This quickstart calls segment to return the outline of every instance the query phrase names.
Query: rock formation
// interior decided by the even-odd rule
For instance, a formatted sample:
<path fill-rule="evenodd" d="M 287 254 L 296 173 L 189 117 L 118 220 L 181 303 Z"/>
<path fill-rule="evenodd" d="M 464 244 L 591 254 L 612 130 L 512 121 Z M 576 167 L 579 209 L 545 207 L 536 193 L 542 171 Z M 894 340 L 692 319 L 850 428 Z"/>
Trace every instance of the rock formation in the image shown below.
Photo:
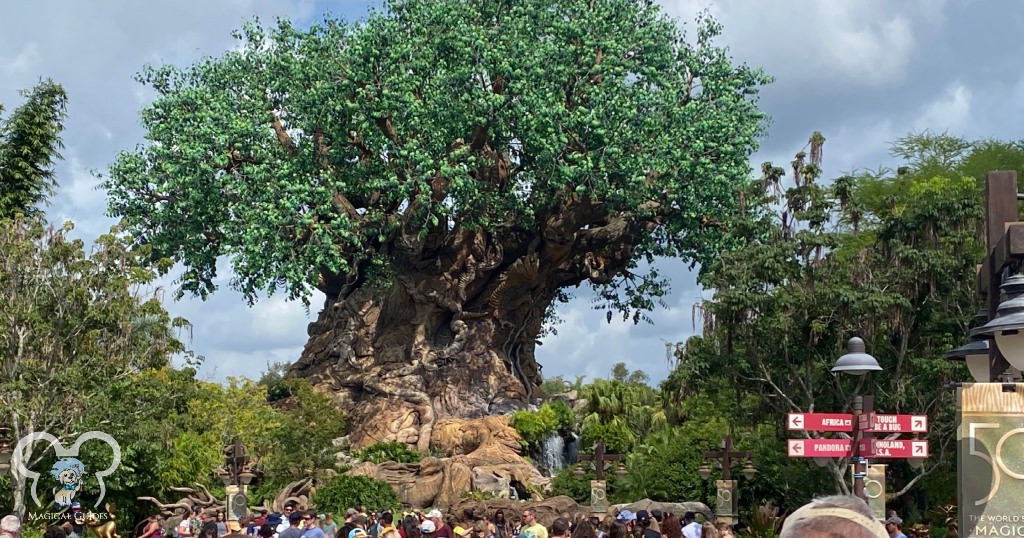
<path fill-rule="evenodd" d="M 481 518 L 485 515 L 490 516 L 497 510 L 502 510 L 508 522 L 515 517 L 521 517 L 523 511 L 529 508 L 536 512 L 537 521 L 548 527 L 557 517 L 574 517 L 578 514 L 589 514 L 589 507 L 583 507 L 570 497 L 564 496 L 556 496 L 539 501 L 529 502 L 518 502 L 506 499 L 494 499 L 483 501 L 477 501 L 465 499 L 449 508 L 448 512 L 452 514 L 458 519 L 465 521 L 469 521 Z"/>
<path fill-rule="evenodd" d="M 520 447 L 519 436 L 504 416 L 493 416 L 470 420 L 449 419 L 438 422 L 433 430 L 430 446 L 433 451 L 445 453 L 444 458 L 426 457 L 417 464 L 384 463 L 378 464 L 364 462 L 351 469 L 348 474 L 366 476 L 387 482 L 396 490 L 402 503 L 414 508 L 436 507 L 445 509 L 462 502 L 464 493 L 473 491 L 484 492 L 499 497 L 508 497 L 512 486 L 525 491 L 542 492 L 548 488 L 551 479 L 543 476 L 519 454 Z"/>
<path fill-rule="evenodd" d="M 660 510 L 664 513 L 671 513 L 681 517 L 687 512 L 693 512 L 702 516 L 707 520 L 716 520 L 715 516 L 712 510 L 708 506 L 703 503 L 697 502 L 667 502 L 653 501 L 650 499 L 644 499 L 633 503 L 612 505 L 610 509 L 622 510 L 623 509 L 628 509 L 634 512 L 641 510 L 653 511 L 654 510 Z"/>

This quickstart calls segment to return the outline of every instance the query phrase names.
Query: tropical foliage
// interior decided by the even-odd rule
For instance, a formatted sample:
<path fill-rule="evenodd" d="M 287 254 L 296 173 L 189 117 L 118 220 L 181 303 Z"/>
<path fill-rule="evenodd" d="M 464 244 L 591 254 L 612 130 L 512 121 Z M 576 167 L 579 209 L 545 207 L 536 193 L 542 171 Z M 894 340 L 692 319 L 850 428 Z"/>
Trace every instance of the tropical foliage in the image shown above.
<path fill-rule="evenodd" d="M 574 430 L 575 422 L 575 415 L 565 402 L 560 400 L 555 400 L 541 404 L 537 411 L 517 411 L 510 416 L 510 423 L 518 432 L 525 447 L 536 448 L 550 436 L 557 433 L 565 434 Z"/>
<path fill-rule="evenodd" d="M 408 444 L 396 442 L 378 442 L 361 449 L 353 451 L 352 456 L 363 461 L 369 461 L 375 463 L 393 462 L 404 463 L 418 463 L 423 455 L 413 450 L 412 450 Z"/>
<path fill-rule="evenodd" d="M 66 114 L 67 95 L 62 87 L 49 79 L 40 83 L 30 91 L 22 92 L 27 101 L 17 108 L 6 119 L 0 119 L 0 220 L 17 216 L 36 216 L 53 192 L 56 184 L 52 165 L 61 158 L 59 152 L 62 147 L 60 136 Z M 0 104 L 0 114 L 4 110 Z"/>
<path fill-rule="evenodd" d="M 339 475 L 329 480 L 322 486 L 318 487 L 312 498 L 312 502 L 316 509 L 322 512 L 330 512 L 336 514 L 343 514 L 347 508 L 362 505 L 382 510 L 386 509 L 395 510 L 399 508 L 400 504 L 397 494 L 387 483 L 364 476 L 357 476 Z"/>

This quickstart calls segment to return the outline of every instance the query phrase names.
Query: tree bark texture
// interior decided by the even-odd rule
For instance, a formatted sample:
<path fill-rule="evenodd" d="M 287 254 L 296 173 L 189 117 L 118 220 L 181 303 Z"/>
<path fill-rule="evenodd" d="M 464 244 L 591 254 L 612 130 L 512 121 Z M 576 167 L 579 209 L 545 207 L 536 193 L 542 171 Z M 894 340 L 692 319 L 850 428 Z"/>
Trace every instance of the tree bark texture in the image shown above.
<path fill-rule="evenodd" d="M 541 233 L 511 232 L 499 237 L 479 231 L 444 230 L 414 241 L 405 236 L 395 242 L 389 255 L 391 275 L 384 286 L 370 287 L 356 271 L 346 276 L 322 275 L 321 288 L 328 297 L 316 321 L 308 326 L 309 339 L 299 361 L 293 365 L 290 374 L 309 378 L 314 385 L 329 392 L 349 418 L 350 439 L 355 447 L 386 441 L 406 442 L 420 450 L 429 450 L 433 424 L 443 418 L 473 418 L 519 410 L 531 402 L 542 375 L 534 354 L 547 310 L 562 287 L 578 285 L 583 281 L 606 282 L 627 267 L 636 236 L 624 219 L 608 219 L 599 205 L 577 200 L 553 211 Z"/>

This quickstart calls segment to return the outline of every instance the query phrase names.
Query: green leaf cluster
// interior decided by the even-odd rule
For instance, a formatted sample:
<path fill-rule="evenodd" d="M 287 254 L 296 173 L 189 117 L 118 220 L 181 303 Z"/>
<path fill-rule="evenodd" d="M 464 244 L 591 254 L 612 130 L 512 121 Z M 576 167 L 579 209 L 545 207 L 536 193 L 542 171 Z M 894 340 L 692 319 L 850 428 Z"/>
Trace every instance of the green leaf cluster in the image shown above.
<path fill-rule="evenodd" d="M 33 217 L 41 215 L 41 208 L 54 193 L 56 186 L 53 169 L 53 163 L 61 158 L 60 151 L 63 146 L 60 137 L 66 115 L 67 96 L 62 86 L 50 80 L 41 81 L 33 90 L 21 92 L 26 101 L 6 118 L 0 120 L 0 220 L 18 216 Z M 0 114 L 4 108 L 0 106 Z"/>
<path fill-rule="evenodd" d="M 587 403 L 579 412 L 581 419 L 582 446 L 588 450 L 599 440 L 603 439 L 607 450 L 622 453 L 628 452 L 641 440 L 649 434 L 659 430 L 667 424 L 667 416 L 659 393 L 648 385 L 637 382 L 628 382 L 615 379 L 610 380 L 598 379 L 582 388 L 579 397 Z"/>
<path fill-rule="evenodd" d="M 691 35 L 648 0 L 531 0 L 515 3 L 454 0 L 393 0 L 357 23 L 329 19 L 303 30 L 284 20 L 269 28 L 256 21 L 237 32 L 237 48 L 187 67 L 147 67 L 137 79 L 157 92 L 157 98 L 140 113 L 148 143 L 118 155 L 105 182 L 111 215 L 124 218 L 140 243 L 151 246 L 154 260 L 182 262 L 181 292 L 205 296 L 216 289 L 217 259 L 229 257 L 235 277 L 231 285 L 253 301 L 260 290 L 305 300 L 314 289 L 335 293 L 345 285 L 387 289 L 399 264 L 391 262 L 410 253 L 435 257 L 418 246 L 428 237 L 447 242 L 462 232 L 482 232 L 500 245 L 554 240 L 553 222 L 573 225 L 563 233 L 594 237 L 577 243 L 593 255 L 616 260 L 610 276 L 593 275 L 579 269 L 552 285 L 553 291 L 590 279 L 609 307 L 628 313 L 653 308 L 669 284 L 648 264 L 657 256 L 707 263 L 726 239 L 722 224 L 736 208 L 736 192 L 748 179 L 748 161 L 766 122 L 756 105 L 758 89 L 769 80 L 761 71 L 736 64 L 716 41 L 722 28 L 708 17 L 699 19 Z M 595 209 L 585 218 L 574 214 L 589 205 Z"/>
<path fill-rule="evenodd" d="M 377 463 L 393 462 L 415 464 L 421 460 L 422 455 L 411 448 L 407 443 L 393 442 L 378 442 L 353 452 L 352 456 L 362 461 L 366 461 Z"/>
<path fill-rule="evenodd" d="M 535 411 L 517 411 L 511 415 L 510 423 L 520 436 L 522 442 L 526 447 L 537 448 L 550 436 L 557 433 L 565 433 L 571 431 L 575 422 L 575 416 L 571 408 L 564 401 L 556 400 L 545 402 Z"/>
<path fill-rule="evenodd" d="M 318 511 L 336 514 L 343 514 L 346 509 L 362 505 L 371 506 L 379 510 L 389 509 L 393 511 L 400 507 L 399 499 L 395 491 L 387 483 L 364 476 L 356 476 L 340 475 L 328 480 L 323 486 L 318 486 L 311 500 L 313 505 Z"/>

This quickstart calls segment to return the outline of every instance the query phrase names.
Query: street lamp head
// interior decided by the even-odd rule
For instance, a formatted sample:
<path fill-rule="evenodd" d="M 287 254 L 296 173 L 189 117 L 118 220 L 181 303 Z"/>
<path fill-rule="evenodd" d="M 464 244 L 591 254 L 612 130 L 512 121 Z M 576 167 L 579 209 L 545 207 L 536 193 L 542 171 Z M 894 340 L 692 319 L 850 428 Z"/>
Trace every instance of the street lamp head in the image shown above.
<path fill-rule="evenodd" d="M 698 473 L 702 480 L 708 480 L 711 475 L 711 470 L 706 462 L 698 469 Z"/>
<path fill-rule="evenodd" d="M 253 472 L 247 470 L 239 474 L 239 478 L 241 485 L 247 485 L 251 484 L 253 480 L 256 476 Z"/>
<path fill-rule="evenodd" d="M 581 465 L 577 464 L 573 472 L 574 477 L 578 480 L 582 480 L 584 478 L 585 474 L 585 473 Z"/>
<path fill-rule="evenodd" d="M 615 473 L 618 478 L 624 478 L 628 473 L 626 468 L 624 464 L 620 463 L 619 463 Z"/>
<path fill-rule="evenodd" d="M 752 480 L 756 475 L 758 471 L 755 468 L 750 461 L 747 461 L 742 471 L 743 476 L 747 479 Z"/>
<path fill-rule="evenodd" d="M 831 370 L 834 373 L 845 373 L 853 375 L 864 375 L 870 371 L 880 371 L 882 368 L 873 356 L 865 352 L 865 345 L 863 340 L 858 337 L 853 337 L 848 342 L 847 349 L 847 353 L 841 356 Z"/>
<path fill-rule="evenodd" d="M 1020 332 L 1024 327 L 1024 275 L 1016 274 L 1007 279 L 1001 287 L 1008 299 L 1000 304 L 995 317 L 986 324 L 971 330 L 971 337 L 979 336 L 986 338 L 994 337 L 998 349 L 1010 364 L 1019 370 L 1024 369 L 1024 336 Z"/>
<path fill-rule="evenodd" d="M 973 379 L 977 382 L 982 383 L 986 383 L 990 381 L 990 375 L 989 354 L 990 344 L 988 340 L 973 340 L 968 343 L 945 354 L 945 358 L 953 360 L 960 360 L 965 361 Z"/>

